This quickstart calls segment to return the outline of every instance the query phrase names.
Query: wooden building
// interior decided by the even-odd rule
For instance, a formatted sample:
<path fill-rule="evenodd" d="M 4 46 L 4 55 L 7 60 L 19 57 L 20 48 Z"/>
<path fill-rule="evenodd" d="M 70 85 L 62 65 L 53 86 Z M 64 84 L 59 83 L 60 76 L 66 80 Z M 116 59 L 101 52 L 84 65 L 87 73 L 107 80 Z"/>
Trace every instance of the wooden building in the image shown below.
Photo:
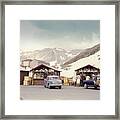
<path fill-rule="evenodd" d="M 41 64 L 39 65 L 34 68 L 30 70 L 30 74 L 29 74 L 31 78 L 32 76 L 32 85 L 43 85 L 44 79 L 49 75 L 56 75 L 60 76 L 60 71 L 56 69 L 44 64 Z"/>
<path fill-rule="evenodd" d="M 86 76 L 90 76 L 91 79 L 93 75 L 98 76 L 100 76 L 100 69 L 88 64 L 88 65 L 85 66 L 75 70 L 76 74 L 76 76 L 79 75 L 84 74 Z"/>
<path fill-rule="evenodd" d="M 21 61 L 21 66 L 25 68 L 25 69 L 30 68 L 30 64 L 32 61 L 32 59 L 26 59 Z"/>
<path fill-rule="evenodd" d="M 22 66 L 26 69 L 31 68 L 31 69 L 41 64 L 43 64 L 50 65 L 50 64 L 44 61 L 35 59 L 24 59 L 26 60 L 21 60 L 21 66 Z"/>
<path fill-rule="evenodd" d="M 29 76 L 29 71 L 24 70 L 20 70 L 20 85 L 23 85 L 24 79 L 25 76 Z"/>

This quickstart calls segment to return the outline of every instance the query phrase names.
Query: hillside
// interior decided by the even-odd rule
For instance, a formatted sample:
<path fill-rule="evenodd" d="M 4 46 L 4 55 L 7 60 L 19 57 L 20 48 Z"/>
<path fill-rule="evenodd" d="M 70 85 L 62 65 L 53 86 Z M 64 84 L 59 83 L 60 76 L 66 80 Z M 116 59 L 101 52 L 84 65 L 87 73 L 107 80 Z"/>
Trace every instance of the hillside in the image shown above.
<path fill-rule="evenodd" d="M 66 61 L 67 61 L 81 52 L 81 49 L 66 50 L 61 48 L 44 48 L 46 49 L 31 51 L 25 52 L 21 52 L 20 55 L 20 59 L 21 61 L 27 59 L 35 59 L 44 61 L 49 63 L 53 65 L 57 64 L 61 64 L 60 65 L 64 63 Z"/>
<path fill-rule="evenodd" d="M 84 58 L 89 57 L 89 56 L 94 54 L 100 50 L 100 44 L 95 45 L 94 47 L 86 49 L 81 52 L 77 55 L 66 62 L 64 64 L 65 66 L 77 61 L 78 60 Z"/>
<path fill-rule="evenodd" d="M 68 64 L 70 65 L 65 67 L 64 65 L 64 68 L 60 71 L 62 71 L 61 74 L 61 76 L 72 77 L 74 78 L 75 74 L 75 70 L 80 68 L 84 66 L 89 64 L 95 67 L 100 68 L 100 50 L 94 54 L 91 55 L 87 57 L 82 58 L 70 64 Z"/>

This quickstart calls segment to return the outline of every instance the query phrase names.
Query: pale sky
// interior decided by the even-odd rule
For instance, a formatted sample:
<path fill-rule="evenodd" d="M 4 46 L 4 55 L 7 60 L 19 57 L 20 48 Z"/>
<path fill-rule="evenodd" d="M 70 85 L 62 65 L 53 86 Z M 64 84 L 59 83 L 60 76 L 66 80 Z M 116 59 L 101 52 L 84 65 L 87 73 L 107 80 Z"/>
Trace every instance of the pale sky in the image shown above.
<path fill-rule="evenodd" d="M 38 50 L 46 48 L 55 48 L 72 49 L 83 49 L 94 46 L 95 45 L 99 43 L 100 43 L 100 21 L 98 20 L 21 20 L 20 25 L 20 49 L 25 51 L 34 50 Z"/>

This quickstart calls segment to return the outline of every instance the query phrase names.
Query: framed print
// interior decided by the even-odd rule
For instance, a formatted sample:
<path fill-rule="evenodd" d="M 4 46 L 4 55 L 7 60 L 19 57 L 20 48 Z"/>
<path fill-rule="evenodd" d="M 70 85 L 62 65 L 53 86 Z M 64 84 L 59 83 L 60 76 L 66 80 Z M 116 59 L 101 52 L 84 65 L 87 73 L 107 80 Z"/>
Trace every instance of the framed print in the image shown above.
<path fill-rule="evenodd" d="M 15 2 L 11 1 L 7 2 L 8 1 L 2 3 L 2 12 L 1 16 L 2 20 L 1 29 L 1 44 L 2 51 L 1 60 L 1 118 L 6 119 L 68 119 L 119 119 L 119 96 L 118 92 L 119 84 L 118 58 L 119 40 L 119 1 L 17 1 Z"/>

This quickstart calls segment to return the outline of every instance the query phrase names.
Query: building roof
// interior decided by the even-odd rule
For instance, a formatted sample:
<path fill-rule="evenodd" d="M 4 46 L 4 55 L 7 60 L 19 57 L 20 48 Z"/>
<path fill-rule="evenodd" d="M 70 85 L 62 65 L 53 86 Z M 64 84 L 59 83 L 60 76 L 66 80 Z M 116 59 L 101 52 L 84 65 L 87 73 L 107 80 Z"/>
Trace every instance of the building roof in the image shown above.
<path fill-rule="evenodd" d="M 89 64 L 87 65 L 86 65 L 80 68 L 75 70 L 76 71 L 80 70 L 81 69 L 87 68 L 88 67 L 93 68 L 99 70 L 100 70 L 100 69 Z"/>
<path fill-rule="evenodd" d="M 30 69 L 29 68 L 21 67 L 20 65 L 20 71 L 30 71 Z"/>
<path fill-rule="evenodd" d="M 39 65 L 31 69 L 30 71 L 39 69 L 41 66 L 44 66 L 53 70 L 61 72 L 61 71 L 50 66 L 45 64 L 39 64 Z"/>
<path fill-rule="evenodd" d="M 21 60 L 24 61 L 34 61 L 31 59 L 24 59 L 26 60 Z"/>

